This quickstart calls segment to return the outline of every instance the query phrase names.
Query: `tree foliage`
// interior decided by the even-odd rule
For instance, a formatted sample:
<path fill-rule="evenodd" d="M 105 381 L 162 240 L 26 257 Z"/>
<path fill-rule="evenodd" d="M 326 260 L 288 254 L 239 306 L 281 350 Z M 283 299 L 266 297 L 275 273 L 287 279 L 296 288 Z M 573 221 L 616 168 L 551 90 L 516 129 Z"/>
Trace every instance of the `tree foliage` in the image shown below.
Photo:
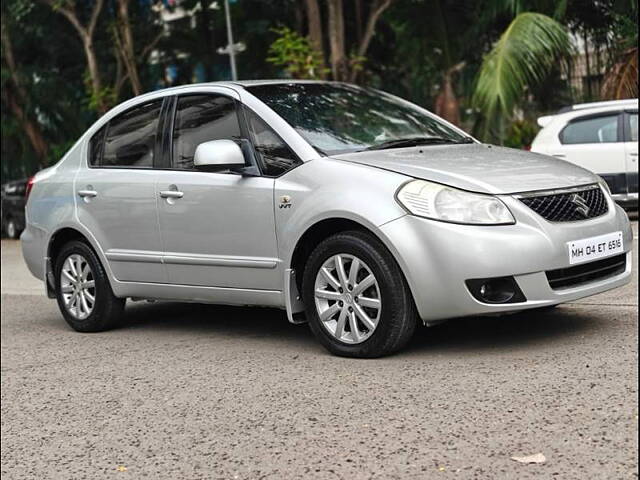
<path fill-rule="evenodd" d="M 482 113 L 484 122 L 483 131 L 485 138 L 492 127 L 503 124 L 502 119 L 511 115 L 525 94 L 529 85 L 542 81 L 559 59 L 570 54 L 571 46 L 567 32 L 563 26 L 548 16 L 538 13 L 527 12 L 517 15 L 489 53 L 485 57 L 479 72 L 473 98 L 473 105 Z"/>
<path fill-rule="evenodd" d="M 230 5 L 236 41 L 247 46 L 237 57 L 240 78 L 323 78 L 360 83 L 387 90 L 422 105 L 470 130 L 475 123 L 479 137 L 504 142 L 506 137 L 526 139 L 510 122 L 519 121 L 526 110 L 529 123 L 536 112 L 545 112 L 571 102 L 585 100 L 574 92 L 560 59 L 567 59 L 569 37 L 586 39 L 598 48 L 596 58 L 604 57 L 605 65 L 592 66 L 593 71 L 607 71 L 601 92 L 594 88 L 592 97 L 613 98 L 637 95 L 637 0 L 237 0 Z M 222 1 L 202 0 L 82 0 L 2 0 L 2 111 L 2 180 L 25 176 L 56 161 L 101 113 L 133 95 L 176 84 L 230 79 L 229 56 L 217 52 L 227 44 Z"/>
<path fill-rule="evenodd" d="M 311 41 L 307 38 L 287 27 L 281 27 L 273 30 L 279 37 L 269 46 L 269 54 L 267 61 L 279 67 L 283 67 L 289 76 L 296 79 L 320 79 L 325 77 L 329 70 L 324 67 L 324 63 L 320 52 L 312 46 Z"/>

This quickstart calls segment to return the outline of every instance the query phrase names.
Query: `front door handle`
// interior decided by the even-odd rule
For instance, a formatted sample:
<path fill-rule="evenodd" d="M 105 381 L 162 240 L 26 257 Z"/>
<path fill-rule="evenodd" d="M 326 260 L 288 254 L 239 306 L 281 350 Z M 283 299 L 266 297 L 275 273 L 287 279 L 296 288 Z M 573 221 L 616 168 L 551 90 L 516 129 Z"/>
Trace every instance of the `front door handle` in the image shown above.
<path fill-rule="evenodd" d="M 162 198 L 173 199 L 178 199 L 183 197 L 185 193 L 175 190 L 167 190 L 165 191 L 160 191 L 160 195 Z"/>
<path fill-rule="evenodd" d="M 97 191 L 90 189 L 83 189 L 85 190 L 80 190 L 78 191 L 78 195 L 83 198 L 92 198 L 97 196 Z"/>
<path fill-rule="evenodd" d="M 560 153 L 553 153 L 552 156 L 559 159 L 566 159 L 566 154 Z"/>

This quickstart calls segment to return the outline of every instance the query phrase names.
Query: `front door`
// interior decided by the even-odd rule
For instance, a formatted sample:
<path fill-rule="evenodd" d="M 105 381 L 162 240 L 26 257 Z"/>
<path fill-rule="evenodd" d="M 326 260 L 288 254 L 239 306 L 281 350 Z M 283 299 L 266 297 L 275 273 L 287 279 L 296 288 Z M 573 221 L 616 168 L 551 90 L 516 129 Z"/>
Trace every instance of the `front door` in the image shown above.
<path fill-rule="evenodd" d="M 157 171 L 153 169 L 159 118 L 162 104 L 162 98 L 137 106 L 113 118 L 92 137 L 87 147 L 88 168 L 80 168 L 75 180 L 76 203 L 79 221 L 94 235 L 105 255 L 115 278 L 121 281 L 150 282 L 166 282 L 166 277 L 161 258 L 162 251 L 159 234 L 155 188 Z"/>
<path fill-rule="evenodd" d="M 159 221 L 164 251 L 164 260 L 170 284 L 270 290 L 280 290 L 283 285 L 277 255 L 273 199 L 274 179 L 265 177 L 247 177 L 231 172 L 213 173 L 193 170 L 193 158 L 196 147 L 203 142 L 221 139 L 239 140 L 242 136 L 236 100 L 228 96 L 212 94 L 178 96 L 173 121 L 171 149 L 172 169 L 159 170 L 156 191 L 158 201 Z"/>

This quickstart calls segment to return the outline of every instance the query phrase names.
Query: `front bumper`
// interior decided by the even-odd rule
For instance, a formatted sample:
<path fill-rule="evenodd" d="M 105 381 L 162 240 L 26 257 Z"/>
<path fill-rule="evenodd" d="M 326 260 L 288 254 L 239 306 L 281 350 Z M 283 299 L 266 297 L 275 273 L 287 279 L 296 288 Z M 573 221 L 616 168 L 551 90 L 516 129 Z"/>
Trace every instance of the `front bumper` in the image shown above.
<path fill-rule="evenodd" d="M 577 222 L 551 223 L 539 216 L 518 200 L 509 196 L 500 196 L 516 218 L 516 224 L 504 226 L 477 226 L 450 224 L 407 215 L 380 227 L 383 238 L 404 271 L 419 313 L 424 322 L 431 323 L 454 317 L 498 314 L 558 304 L 597 294 L 626 284 L 631 280 L 633 234 L 626 213 L 609 199 L 609 212 L 598 218 Z M 627 256 L 626 269 L 623 273 L 577 286 L 554 290 L 549 285 L 545 271 L 569 267 L 569 260 L 567 242 L 596 236 L 617 231 L 623 231 L 624 250 Z M 503 304 L 486 304 L 475 299 L 464 284 L 467 279 L 500 277 L 513 276 L 526 298 L 526 302 Z"/>

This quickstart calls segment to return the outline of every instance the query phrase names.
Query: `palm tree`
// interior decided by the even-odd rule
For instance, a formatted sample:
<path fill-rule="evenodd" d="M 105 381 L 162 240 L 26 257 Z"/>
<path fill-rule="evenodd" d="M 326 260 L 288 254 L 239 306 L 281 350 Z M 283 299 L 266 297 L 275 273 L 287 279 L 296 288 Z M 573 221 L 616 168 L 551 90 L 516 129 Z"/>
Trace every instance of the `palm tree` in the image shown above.
<path fill-rule="evenodd" d="M 479 136 L 485 139 L 502 140 L 504 131 L 505 120 L 513 115 L 514 110 L 526 96 L 527 88 L 540 82 L 547 76 L 559 59 L 570 56 L 571 44 L 566 29 L 554 19 L 542 13 L 522 12 L 517 14 L 491 50 L 484 58 L 476 80 L 472 103 L 481 116 Z"/>
<path fill-rule="evenodd" d="M 603 99 L 614 99 L 637 98 L 638 94 L 638 4 L 638 0 L 631 0 L 627 3 L 623 2 L 615 6 L 614 25 L 612 64 L 606 73 L 602 87 L 601 95 Z"/>
<path fill-rule="evenodd" d="M 638 98 L 638 47 L 631 47 L 619 54 L 616 62 L 606 75 L 602 87 L 601 96 L 605 99 L 618 100 L 616 99 Z"/>

